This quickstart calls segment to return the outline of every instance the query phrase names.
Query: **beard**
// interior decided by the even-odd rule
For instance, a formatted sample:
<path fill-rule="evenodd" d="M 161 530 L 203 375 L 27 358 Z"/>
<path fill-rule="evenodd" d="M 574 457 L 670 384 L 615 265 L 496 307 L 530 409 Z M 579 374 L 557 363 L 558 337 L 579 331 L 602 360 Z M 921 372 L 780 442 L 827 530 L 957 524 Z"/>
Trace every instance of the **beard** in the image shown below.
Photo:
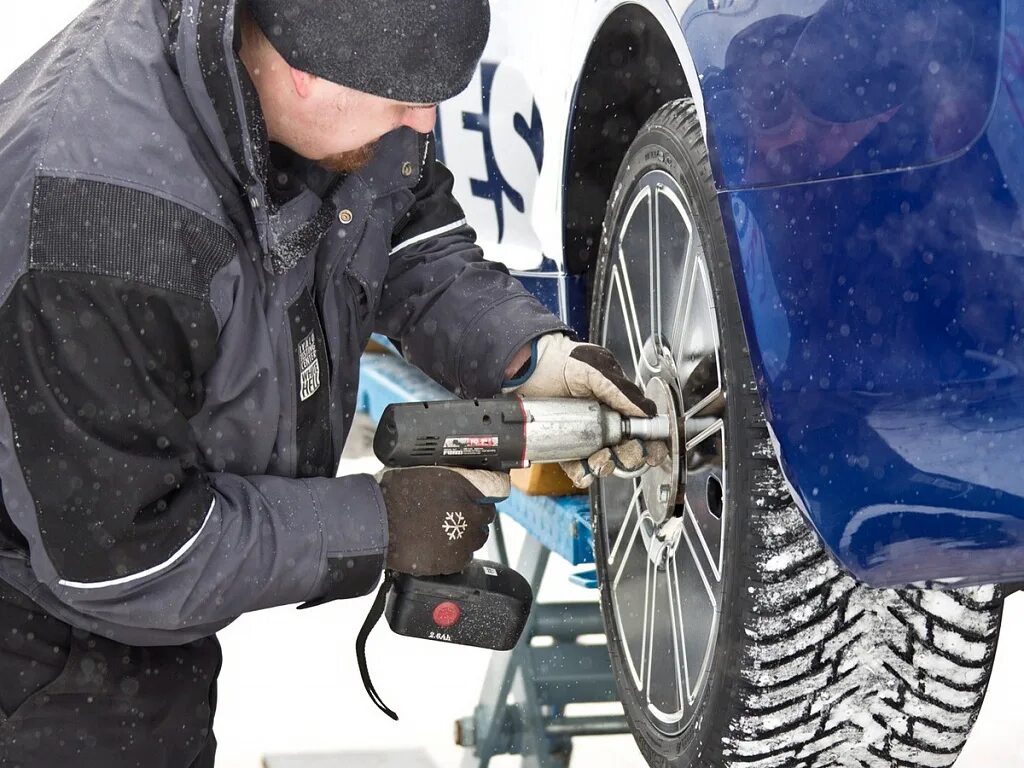
<path fill-rule="evenodd" d="M 349 174 L 357 172 L 362 169 L 371 161 L 375 154 L 378 142 L 375 141 L 357 149 L 328 156 L 318 161 L 321 166 L 332 172 L 342 174 Z"/>

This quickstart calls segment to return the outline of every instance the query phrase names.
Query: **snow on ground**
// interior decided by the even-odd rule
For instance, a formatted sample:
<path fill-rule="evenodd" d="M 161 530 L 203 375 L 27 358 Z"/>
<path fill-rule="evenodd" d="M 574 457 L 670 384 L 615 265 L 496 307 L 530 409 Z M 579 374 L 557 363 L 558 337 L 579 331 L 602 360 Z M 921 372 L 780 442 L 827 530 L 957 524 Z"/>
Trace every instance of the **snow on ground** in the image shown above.
<path fill-rule="evenodd" d="M 402 718 L 396 725 L 375 709 L 364 693 L 355 661 L 354 640 L 371 601 L 364 599 L 336 603 L 307 612 L 284 607 L 244 616 L 221 634 L 225 659 L 221 680 L 217 730 L 220 743 L 218 768 L 259 768 L 263 755 L 301 752 L 309 754 L 348 751 L 423 748 L 443 768 L 460 764 L 463 751 L 452 744 L 453 720 L 473 712 L 489 658 L 488 652 L 402 638 L 391 633 L 383 620 L 371 637 L 368 649 L 369 666 L 379 693 Z M 1024 768 L 1024 704 L 1019 687 L 1024 675 L 1024 596 L 1016 594 L 1007 601 L 1002 637 L 990 691 L 977 726 L 956 768 Z M 4 77 L 88 4 L 85 0 L 42 0 L 36 3 L 18 3 L 4 2 L 4 22 L 0 27 L 0 78 Z M 645 765 L 629 736 L 578 739 L 574 766 L 641 768 Z M 540 600 L 582 600 L 591 594 L 568 583 L 569 566 L 553 559 Z M 347 465 L 347 471 L 368 471 L 372 460 Z M 509 543 L 521 540 L 522 532 L 508 524 Z M 495 768 L 519 764 L 513 757 L 493 761 Z"/>

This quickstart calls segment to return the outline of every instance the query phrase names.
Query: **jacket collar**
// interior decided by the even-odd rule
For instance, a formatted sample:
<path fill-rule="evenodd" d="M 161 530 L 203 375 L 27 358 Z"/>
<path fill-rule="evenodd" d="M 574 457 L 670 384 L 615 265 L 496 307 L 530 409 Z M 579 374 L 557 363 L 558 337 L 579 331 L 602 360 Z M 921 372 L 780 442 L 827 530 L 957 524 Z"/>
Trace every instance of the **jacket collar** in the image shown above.
<path fill-rule="evenodd" d="M 268 193 L 267 181 L 270 164 L 269 140 L 256 90 L 237 54 L 240 47 L 239 0 L 161 0 L 169 15 L 168 50 L 199 123 L 244 197 L 260 243 L 265 269 L 278 274 L 288 270 L 313 250 L 335 220 L 340 210 L 368 207 L 357 204 L 360 198 L 379 198 L 415 184 L 422 173 L 425 138 L 406 128 L 383 137 L 374 158 L 363 170 L 348 177 L 336 176 L 328 182 L 319 206 L 309 206 L 308 195 L 304 205 L 311 211 L 307 217 L 298 217 L 276 209 Z"/>

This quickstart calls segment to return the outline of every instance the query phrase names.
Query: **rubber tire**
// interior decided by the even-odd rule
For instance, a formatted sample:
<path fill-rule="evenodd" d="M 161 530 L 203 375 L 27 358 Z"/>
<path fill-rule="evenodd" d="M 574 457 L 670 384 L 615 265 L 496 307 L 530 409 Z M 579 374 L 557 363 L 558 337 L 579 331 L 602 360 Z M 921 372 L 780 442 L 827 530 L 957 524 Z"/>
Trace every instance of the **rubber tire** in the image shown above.
<path fill-rule="evenodd" d="M 718 313 L 728 407 L 726 472 L 729 477 L 723 601 L 710 675 L 695 704 L 697 716 L 680 736 L 666 736 L 651 724 L 625 666 L 606 579 L 600 491 L 591 492 L 600 597 L 612 667 L 631 732 L 650 766 L 668 767 L 824 768 L 828 766 L 949 766 L 956 760 L 978 715 L 988 683 L 998 639 L 1003 597 L 995 586 L 943 592 L 923 589 L 877 590 L 858 583 L 834 561 L 792 501 L 769 439 L 747 349 L 724 227 L 700 125 L 693 102 L 684 99 L 664 106 L 646 123 L 622 163 L 607 210 L 599 258 L 595 266 L 591 324 L 598 343 L 615 229 L 630 202 L 630 188 L 652 169 L 674 176 L 686 195 L 703 242 Z"/>

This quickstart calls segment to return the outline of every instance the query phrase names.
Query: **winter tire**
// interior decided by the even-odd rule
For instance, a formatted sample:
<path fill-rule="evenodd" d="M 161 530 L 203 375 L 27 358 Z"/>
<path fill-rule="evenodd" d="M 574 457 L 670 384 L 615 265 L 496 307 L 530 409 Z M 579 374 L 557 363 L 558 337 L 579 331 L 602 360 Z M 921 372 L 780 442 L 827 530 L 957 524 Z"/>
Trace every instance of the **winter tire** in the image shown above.
<path fill-rule="evenodd" d="M 636 480 L 603 479 L 592 490 L 596 555 L 609 652 L 626 716 L 639 747 L 651 766 L 782 768 L 949 766 L 955 762 L 981 707 L 995 652 L 1003 602 L 997 588 L 875 590 L 858 583 L 834 562 L 789 496 L 770 442 L 748 355 L 723 224 L 700 124 L 691 101 L 676 101 L 659 110 L 642 129 L 621 166 L 608 207 L 594 281 L 591 324 L 594 339 L 612 349 L 630 374 L 678 423 L 671 463 Z"/>

